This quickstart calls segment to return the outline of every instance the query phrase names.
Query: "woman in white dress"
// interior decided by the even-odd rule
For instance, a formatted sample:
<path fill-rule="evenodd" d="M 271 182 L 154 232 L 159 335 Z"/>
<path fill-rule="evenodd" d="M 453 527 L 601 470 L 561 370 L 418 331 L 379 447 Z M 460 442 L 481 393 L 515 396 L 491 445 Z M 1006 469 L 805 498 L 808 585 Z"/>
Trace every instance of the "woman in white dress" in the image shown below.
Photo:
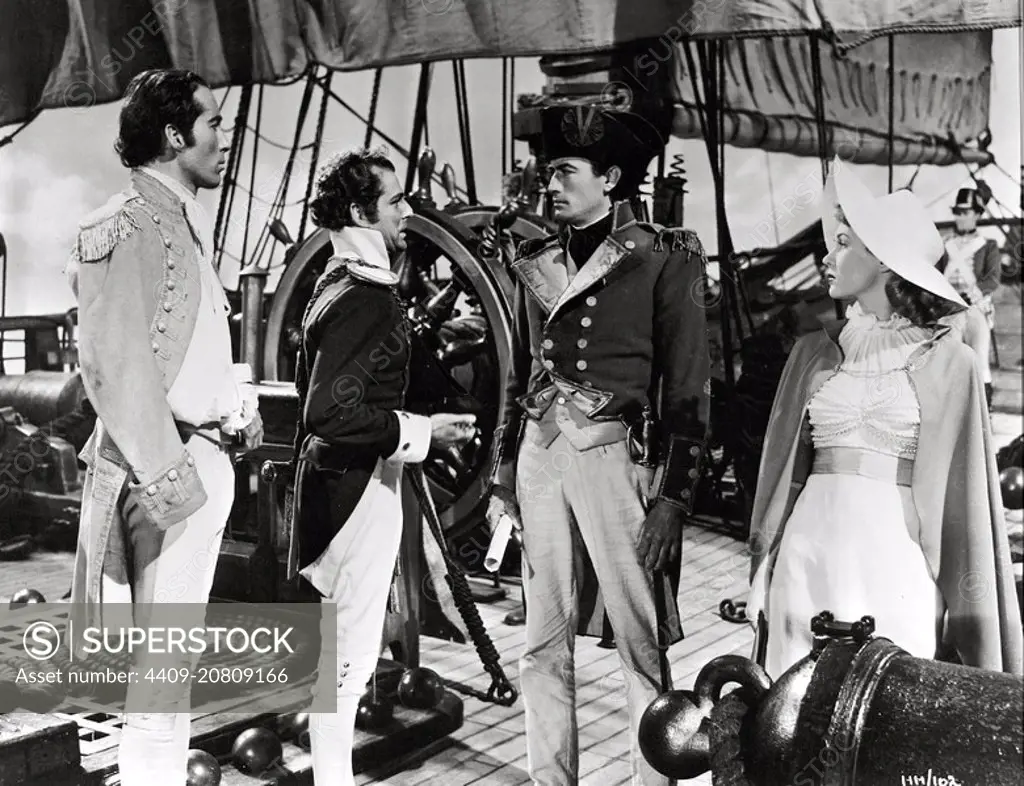
<path fill-rule="evenodd" d="M 1010 569 L 983 389 L 969 350 L 949 323 L 966 305 L 935 267 L 943 253 L 942 240 L 919 201 L 907 190 L 875 199 L 838 160 L 827 184 L 823 225 L 829 250 L 826 263 L 830 297 L 850 302 L 845 321 L 802 339 L 793 350 L 780 383 L 765 444 L 751 526 L 752 582 L 747 615 L 760 623 L 755 651 L 763 648 L 763 666 L 775 679 L 812 650 L 811 618 L 828 609 L 837 620 L 853 622 L 868 614 L 875 619 L 875 630 L 918 658 L 935 658 L 945 636 L 965 664 L 1021 673 L 1021 626 Z"/>

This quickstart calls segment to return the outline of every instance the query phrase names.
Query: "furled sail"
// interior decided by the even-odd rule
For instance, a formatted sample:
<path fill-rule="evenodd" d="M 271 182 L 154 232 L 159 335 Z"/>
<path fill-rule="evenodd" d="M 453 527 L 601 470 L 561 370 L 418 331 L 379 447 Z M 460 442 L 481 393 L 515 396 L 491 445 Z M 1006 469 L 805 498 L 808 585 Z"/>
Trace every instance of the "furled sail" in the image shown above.
<path fill-rule="evenodd" d="M 81 107 L 119 99 L 130 77 L 149 66 L 172 66 L 194 69 L 215 86 L 274 82 L 298 77 L 313 63 L 345 70 L 467 57 L 526 56 L 614 50 L 624 43 L 684 36 L 727 38 L 776 38 L 823 30 L 849 44 L 889 32 L 959 32 L 1020 25 L 1021 13 L 1017 0 L 874 0 L 858 3 L 841 0 L 624 0 L 532 0 L 520 3 L 501 0 L 188 0 L 5 0 L 0 6 L 0 126 L 29 119 L 42 109 L 70 106 Z M 690 133 L 682 93 L 678 133 Z M 733 45 L 749 59 L 763 57 L 737 39 Z M 740 96 L 747 87 L 736 86 L 732 94 Z"/>

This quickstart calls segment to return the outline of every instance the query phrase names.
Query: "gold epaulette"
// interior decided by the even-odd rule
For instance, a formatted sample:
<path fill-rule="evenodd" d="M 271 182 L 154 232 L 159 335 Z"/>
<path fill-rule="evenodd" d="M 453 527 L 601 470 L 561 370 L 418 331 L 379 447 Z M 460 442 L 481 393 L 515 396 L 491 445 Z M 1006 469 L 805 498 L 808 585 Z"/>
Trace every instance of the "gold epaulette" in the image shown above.
<path fill-rule="evenodd" d="M 692 230 L 678 227 L 658 228 L 653 244 L 653 250 L 658 251 L 665 250 L 667 242 L 669 250 L 685 250 L 698 257 L 703 259 L 705 254 L 702 244 L 696 233 Z"/>
<path fill-rule="evenodd" d="M 127 207 L 136 197 L 131 192 L 121 192 L 113 197 L 102 207 L 92 213 L 80 222 L 78 234 L 72 253 L 72 260 L 84 263 L 99 262 L 109 257 L 115 247 L 140 228 L 131 212 Z"/>
<path fill-rule="evenodd" d="M 391 287 L 396 287 L 399 282 L 398 276 L 393 271 L 367 264 L 356 257 L 342 257 L 349 274 L 354 278 L 364 282 Z"/>

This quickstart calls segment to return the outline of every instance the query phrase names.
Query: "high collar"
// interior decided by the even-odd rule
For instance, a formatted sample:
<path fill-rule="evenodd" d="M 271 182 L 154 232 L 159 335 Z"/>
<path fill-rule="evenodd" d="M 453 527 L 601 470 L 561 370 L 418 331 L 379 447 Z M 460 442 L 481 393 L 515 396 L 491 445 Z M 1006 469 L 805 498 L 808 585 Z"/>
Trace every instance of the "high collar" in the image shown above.
<path fill-rule="evenodd" d="M 383 236 L 379 231 L 360 227 L 349 226 L 339 231 L 330 231 L 330 237 L 334 255 L 340 257 L 357 257 L 367 264 L 387 270 L 391 270 L 391 264 Z"/>
<path fill-rule="evenodd" d="M 198 204 L 198 200 L 184 185 L 172 178 L 152 168 L 143 166 L 133 169 L 131 177 L 133 185 L 144 197 L 162 206 L 173 210 L 182 205 L 193 203 Z"/>

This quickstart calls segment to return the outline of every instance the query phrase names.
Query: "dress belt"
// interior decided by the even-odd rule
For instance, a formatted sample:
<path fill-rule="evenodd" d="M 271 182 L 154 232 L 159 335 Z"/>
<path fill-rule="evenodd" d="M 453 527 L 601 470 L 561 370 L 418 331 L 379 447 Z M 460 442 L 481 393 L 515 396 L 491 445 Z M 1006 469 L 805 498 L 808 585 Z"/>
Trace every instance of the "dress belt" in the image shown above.
<path fill-rule="evenodd" d="M 852 474 L 892 483 L 902 486 L 911 486 L 914 461 L 911 459 L 888 455 L 864 449 L 845 447 L 816 448 L 811 473 L 815 474 Z"/>

